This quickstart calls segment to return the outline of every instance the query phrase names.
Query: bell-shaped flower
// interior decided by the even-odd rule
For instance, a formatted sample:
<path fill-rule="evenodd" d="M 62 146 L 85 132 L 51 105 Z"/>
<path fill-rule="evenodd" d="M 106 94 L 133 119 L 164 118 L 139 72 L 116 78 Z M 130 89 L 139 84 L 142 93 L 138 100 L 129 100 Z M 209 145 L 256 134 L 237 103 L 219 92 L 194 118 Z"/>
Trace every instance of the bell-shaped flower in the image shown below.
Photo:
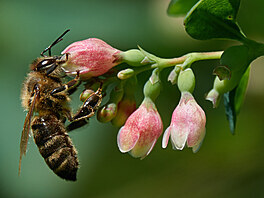
<path fill-rule="evenodd" d="M 203 109 L 199 106 L 190 92 L 182 92 L 180 101 L 178 105 L 173 112 L 170 126 L 166 130 L 163 137 L 162 146 L 164 148 L 166 148 L 168 143 L 169 137 L 171 138 L 172 145 L 174 149 L 182 150 L 187 142 L 187 147 L 192 147 L 193 152 L 197 152 L 199 149 L 205 135 L 205 131 L 206 117 Z"/>
<path fill-rule="evenodd" d="M 81 41 L 75 42 L 70 45 L 61 53 L 65 55 L 66 62 L 62 66 L 67 75 L 75 75 L 77 70 L 81 71 L 80 72 L 80 77 L 83 79 L 87 79 L 93 77 L 99 76 L 105 73 L 118 64 L 122 61 L 118 59 L 118 55 L 121 51 L 112 47 L 103 41 L 96 38 L 92 38 Z"/>
<path fill-rule="evenodd" d="M 150 153 L 154 146 L 157 140 L 163 131 L 163 124 L 160 116 L 153 102 L 150 98 L 146 97 L 140 106 L 137 110 L 133 112 L 127 120 L 124 126 L 120 129 L 117 137 L 117 141 L 119 150 L 123 153 L 129 152 L 133 157 L 142 159 Z"/>

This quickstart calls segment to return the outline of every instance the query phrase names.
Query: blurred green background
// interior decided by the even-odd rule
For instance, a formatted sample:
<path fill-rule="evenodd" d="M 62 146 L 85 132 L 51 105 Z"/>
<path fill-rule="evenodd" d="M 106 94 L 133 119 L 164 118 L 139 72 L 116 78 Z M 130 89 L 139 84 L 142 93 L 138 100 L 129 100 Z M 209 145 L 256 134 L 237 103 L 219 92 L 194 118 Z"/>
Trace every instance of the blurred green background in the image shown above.
<path fill-rule="evenodd" d="M 232 136 L 229 130 L 222 103 L 218 109 L 213 109 L 209 102 L 204 100 L 204 94 L 210 90 L 213 80 L 212 71 L 219 61 L 203 61 L 193 65 L 197 80 L 195 94 L 198 102 L 205 109 L 207 116 L 207 134 L 199 152 L 194 154 L 187 148 L 182 151 L 173 151 L 170 145 L 167 149 L 161 149 L 161 137 L 150 155 L 143 160 L 134 159 L 128 154 L 120 154 L 116 142 L 117 129 L 108 124 L 101 124 L 93 117 L 88 127 L 75 131 L 70 134 L 75 145 L 78 150 L 81 166 L 78 173 L 78 179 L 75 183 L 63 181 L 50 170 L 45 163 L 32 139 L 30 139 L 27 153 L 22 162 L 22 173 L 18 177 L 19 146 L 20 138 L 26 113 L 22 108 L 20 102 L 20 89 L 27 72 L 29 63 L 38 56 L 42 50 L 67 28 L 71 29 L 62 42 L 53 49 L 53 54 L 59 54 L 66 46 L 75 41 L 93 37 L 101 38 L 113 46 L 121 50 L 135 49 L 139 45 L 148 51 L 161 57 L 176 57 L 194 51 L 202 51 L 223 50 L 230 46 L 238 43 L 226 41 L 197 41 L 189 37 L 184 31 L 183 18 L 176 19 L 167 16 L 166 11 L 169 1 L 152 0 L 144 1 L 136 0 L 132 1 L 124 0 L 77 0 L 73 1 L 65 0 L 56 1 L 52 0 L 0 0 L 0 45 L 1 67 L 0 77 L 1 95 L 0 99 L 1 109 L 0 166 L 0 196 L 6 198 L 65 197 L 93 197 L 98 198 L 141 197 L 145 198 L 176 197 L 264 197 L 263 187 L 264 183 L 264 158 L 263 154 L 264 124 L 263 112 L 264 88 L 263 68 L 264 59 L 260 58 L 253 63 L 250 83 L 246 99 L 238 119 L 236 135 Z M 245 1 L 241 2 L 238 20 L 246 35 L 251 38 L 264 43 L 264 1 L 260 0 Z M 179 99 L 178 89 L 169 85 L 166 80 L 169 71 L 165 71 L 162 75 L 164 86 L 162 93 L 157 102 L 158 108 L 164 122 L 164 128 L 168 127 L 170 120 L 170 116 Z M 149 75 L 140 75 L 140 87 Z M 78 94 L 73 99 L 74 108 L 78 108 Z M 139 92 L 139 101 L 143 95 Z"/>

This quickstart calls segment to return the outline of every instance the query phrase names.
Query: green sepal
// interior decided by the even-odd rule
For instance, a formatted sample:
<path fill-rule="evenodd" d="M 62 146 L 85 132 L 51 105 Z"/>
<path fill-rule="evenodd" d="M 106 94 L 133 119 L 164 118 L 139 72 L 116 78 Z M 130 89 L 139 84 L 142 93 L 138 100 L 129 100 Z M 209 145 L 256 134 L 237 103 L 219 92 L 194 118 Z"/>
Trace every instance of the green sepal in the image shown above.
<path fill-rule="evenodd" d="M 177 84 L 180 91 L 181 92 L 188 92 L 192 93 L 195 87 L 195 76 L 191 68 L 189 68 L 185 69 L 186 70 L 180 72 L 178 78 Z"/>
<path fill-rule="evenodd" d="M 154 69 L 151 76 L 147 82 L 145 83 L 143 91 L 145 97 L 149 98 L 154 102 L 159 95 L 160 94 L 161 86 L 161 82 L 159 77 L 160 71 L 157 67 L 156 69 Z"/>

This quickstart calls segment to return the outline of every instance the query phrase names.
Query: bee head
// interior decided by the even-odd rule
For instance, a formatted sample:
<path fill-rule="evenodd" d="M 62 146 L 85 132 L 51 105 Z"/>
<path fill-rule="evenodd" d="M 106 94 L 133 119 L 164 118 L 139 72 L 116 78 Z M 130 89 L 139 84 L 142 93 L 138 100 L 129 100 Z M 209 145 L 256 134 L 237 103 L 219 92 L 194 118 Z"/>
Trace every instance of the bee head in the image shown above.
<path fill-rule="evenodd" d="M 33 61 L 33 62 L 30 67 L 31 70 L 34 71 L 42 71 L 47 73 L 47 75 L 56 69 L 56 68 L 59 64 L 59 61 L 61 57 L 59 56 L 53 56 L 49 57 L 41 57 Z"/>

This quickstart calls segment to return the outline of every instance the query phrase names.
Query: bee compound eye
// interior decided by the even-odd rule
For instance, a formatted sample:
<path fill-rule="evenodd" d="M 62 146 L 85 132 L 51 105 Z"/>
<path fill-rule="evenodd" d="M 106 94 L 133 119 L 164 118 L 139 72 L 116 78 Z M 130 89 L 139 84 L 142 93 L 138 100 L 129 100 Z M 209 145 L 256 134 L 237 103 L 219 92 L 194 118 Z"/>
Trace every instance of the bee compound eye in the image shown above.
<path fill-rule="evenodd" d="M 45 67 L 53 64 L 56 60 L 57 59 L 45 59 L 40 62 L 40 63 L 42 67 Z"/>
<path fill-rule="evenodd" d="M 41 61 L 37 64 L 36 69 L 39 70 L 43 70 L 48 68 L 53 65 L 56 61 L 56 59 L 45 59 Z"/>
<path fill-rule="evenodd" d="M 49 64 L 49 61 L 47 60 L 43 60 L 41 63 L 42 66 L 45 66 Z"/>

